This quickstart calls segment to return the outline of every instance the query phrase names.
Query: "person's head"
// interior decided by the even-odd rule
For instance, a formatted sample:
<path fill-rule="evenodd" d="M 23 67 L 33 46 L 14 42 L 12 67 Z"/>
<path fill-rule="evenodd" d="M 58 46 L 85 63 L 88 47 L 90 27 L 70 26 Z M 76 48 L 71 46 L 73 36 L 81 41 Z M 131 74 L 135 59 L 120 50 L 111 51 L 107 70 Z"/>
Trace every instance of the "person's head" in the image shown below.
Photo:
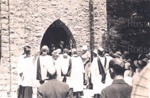
<path fill-rule="evenodd" d="M 52 42 L 51 47 L 54 47 L 54 44 Z"/>
<path fill-rule="evenodd" d="M 55 61 L 58 57 L 57 56 L 57 51 L 55 49 L 52 53 L 52 56 Z"/>
<path fill-rule="evenodd" d="M 68 58 L 69 50 L 65 48 L 64 50 L 63 48 L 63 58 Z"/>
<path fill-rule="evenodd" d="M 120 51 L 116 51 L 113 55 L 113 58 L 122 58 L 122 55 Z"/>
<path fill-rule="evenodd" d="M 68 54 L 69 52 L 70 51 L 66 48 L 64 49 L 63 50 L 63 54 Z"/>
<path fill-rule="evenodd" d="M 98 53 L 99 52 L 95 49 L 93 52 L 93 57 L 97 57 Z"/>
<path fill-rule="evenodd" d="M 138 68 L 143 69 L 147 64 L 147 59 L 145 58 L 141 60 L 136 60 L 132 63 Z"/>
<path fill-rule="evenodd" d="M 64 45 L 64 41 L 60 41 L 60 45 L 64 46 L 62 45 Z"/>
<path fill-rule="evenodd" d="M 62 54 L 61 53 L 61 49 L 59 48 L 56 50 L 58 55 Z"/>
<path fill-rule="evenodd" d="M 112 59 L 109 63 L 109 70 L 111 78 L 113 79 L 117 76 L 123 76 L 124 75 L 125 67 L 123 60 L 119 58 L 116 58 Z"/>
<path fill-rule="evenodd" d="M 78 54 L 77 49 L 73 48 L 72 51 L 72 55 L 74 56 L 78 56 Z"/>
<path fill-rule="evenodd" d="M 42 46 L 40 54 L 43 55 L 47 55 L 49 53 L 49 49 L 47 45 L 43 45 L 45 46 Z"/>
<path fill-rule="evenodd" d="M 103 56 L 104 56 L 105 53 L 103 48 L 101 47 L 99 47 L 98 50 L 98 55 Z"/>
<path fill-rule="evenodd" d="M 86 45 L 83 45 L 82 48 L 81 48 L 83 53 L 87 52 L 88 48 Z"/>
<path fill-rule="evenodd" d="M 31 54 L 31 47 L 28 45 L 27 44 L 24 48 L 24 54 L 29 55 Z"/>

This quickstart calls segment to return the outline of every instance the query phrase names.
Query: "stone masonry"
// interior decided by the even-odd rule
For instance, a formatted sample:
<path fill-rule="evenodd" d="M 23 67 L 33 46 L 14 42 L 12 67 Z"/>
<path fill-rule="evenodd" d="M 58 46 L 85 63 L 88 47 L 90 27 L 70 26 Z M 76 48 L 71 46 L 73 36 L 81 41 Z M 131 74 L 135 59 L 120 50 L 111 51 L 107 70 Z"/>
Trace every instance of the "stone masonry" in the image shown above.
<path fill-rule="evenodd" d="M 0 12 L 1 42 L 1 46 L 2 52 L 0 70 L 0 98 L 8 98 L 9 96 L 12 98 L 17 98 L 13 96 L 16 94 L 17 90 L 18 83 L 17 82 L 17 63 L 18 57 L 22 54 L 23 50 L 23 46 L 27 43 L 32 46 L 32 55 L 36 54 L 39 51 L 40 47 L 41 41 L 45 32 L 50 25 L 56 20 L 59 19 L 64 22 L 67 27 L 69 28 L 73 35 L 76 41 L 77 49 L 81 48 L 81 46 L 85 44 L 89 46 L 90 40 L 90 17 L 89 6 L 90 0 L 36 0 L 0 0 L 0 8 L 1 8 Z M 106 0 L 92 0 L 93 10 L 92 15 L 93 13 L 93 21 L 94 23 L 92 29 L 93 27 L 94 44 L 92 45 L 96 46 L 101 45 L 102 41 L 102 34 L 103 34 L 107 31 L 107 27 L 106 4 Z"/>

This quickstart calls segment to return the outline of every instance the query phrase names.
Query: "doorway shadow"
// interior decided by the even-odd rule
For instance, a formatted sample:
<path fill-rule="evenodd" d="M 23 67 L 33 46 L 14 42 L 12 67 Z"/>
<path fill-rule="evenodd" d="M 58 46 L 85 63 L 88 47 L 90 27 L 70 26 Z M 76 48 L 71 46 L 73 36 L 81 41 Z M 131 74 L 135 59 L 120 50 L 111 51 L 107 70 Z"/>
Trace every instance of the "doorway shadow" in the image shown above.
<path fill-rule="evenodd" d="M 76 42 L 71 32 L 67 26 L 59 19 L 58 19 L 55 21 L 49 26 L 44 35 L 41 42 L 40 49 L 43 45 L 47 45 L 48 46 L 50 50 L 50 55 L 52 52 L 51 45 L 53 44 L 56 49 L 59 48 L 60 44 L 61 40 L 62 41 L 64 42 L 64 46 L 62 47 L 69 49 L 76 48 Z"/>

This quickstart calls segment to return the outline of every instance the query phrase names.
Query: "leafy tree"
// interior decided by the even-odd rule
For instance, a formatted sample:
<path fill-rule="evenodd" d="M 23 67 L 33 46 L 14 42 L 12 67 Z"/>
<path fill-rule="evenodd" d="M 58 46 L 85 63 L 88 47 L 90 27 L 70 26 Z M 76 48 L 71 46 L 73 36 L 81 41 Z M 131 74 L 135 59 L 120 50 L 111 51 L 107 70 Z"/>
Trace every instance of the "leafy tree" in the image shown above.
<path fill-rule="evenodd" d="M 137 59 L 138 55 L 141 54 L 145 54 L 149 52 L 150 52 L 150 9 L 150 1 L 148 0 L 107 0 L 107 18 L 108 22 L 107 26 L 108 28 L 108 32 L 104 35 L 103 40 L 103 44 L 106 49 L 106 50 L 116 52 L 114 51 L 118 51 L 118 50 L 122 52 L 124 51 L 128 51 L 131 55 L 130 54 L 131 59 Z"/>

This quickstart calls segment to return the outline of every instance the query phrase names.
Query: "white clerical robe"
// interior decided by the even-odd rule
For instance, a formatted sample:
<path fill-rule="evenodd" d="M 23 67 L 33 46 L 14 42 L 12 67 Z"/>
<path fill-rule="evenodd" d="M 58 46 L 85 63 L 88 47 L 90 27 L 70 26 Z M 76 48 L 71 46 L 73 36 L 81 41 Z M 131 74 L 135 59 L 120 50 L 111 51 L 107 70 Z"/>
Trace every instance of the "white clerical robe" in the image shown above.
<path fill-rule="evenodd" d="M 30 57 L 22 56 L 19 58 L 18 67 L 18 74 L 22 73 L 22 76 L 19 75 L 19 85 L 26 86 L 32 86 L 33 85 L 33 81 L 34 75 L 33 77 L 34 73 L 34 70 L 33 72 L 34 68 L 33 61 L 33 57 Z"/>

